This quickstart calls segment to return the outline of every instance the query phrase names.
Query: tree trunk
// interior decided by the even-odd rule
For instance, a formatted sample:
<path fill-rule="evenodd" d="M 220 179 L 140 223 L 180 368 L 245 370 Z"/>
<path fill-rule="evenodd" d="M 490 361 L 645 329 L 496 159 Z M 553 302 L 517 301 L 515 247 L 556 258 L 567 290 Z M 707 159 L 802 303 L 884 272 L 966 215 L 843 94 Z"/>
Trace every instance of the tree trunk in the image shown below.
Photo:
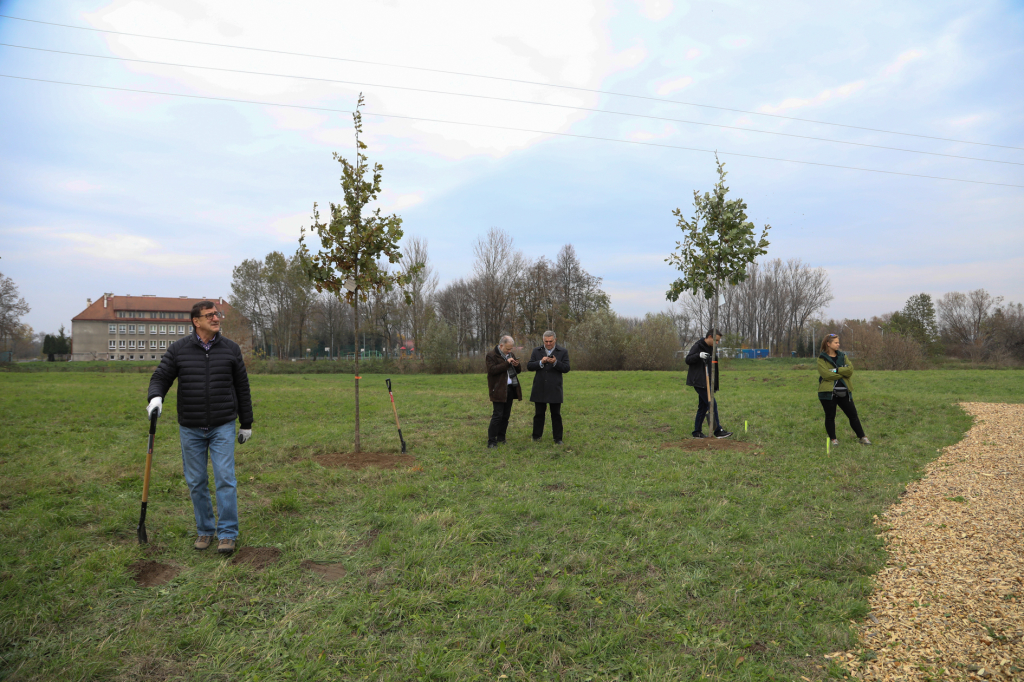
<path fill-rule="evenodd" d="M 711 435 L 715 434 L 720 425 L 715 422 L 714 416 L 716 412 L 716 392 L 715 385 L 717 377 L 718 368 L 717 353 L 717 333 L 720 287 L 716 280 L 714 295 L 714 305 L 712 315 L 712 346 L 711 363 L 712 373 L 709 380 L 711 396 L 711 402 L 709 410 L 709 422 L 711 429 Z"/>
<path fill-rule="evenodd" d="M 360 437 L 359 391 L 359 337 L 358 290 L 357 288 L 353 306 L 354 310 L 354 348 L 355 352 L 354 365 L 355 387 L 355 430 L 354 451 L 357 453 L 361 452 Z"/>

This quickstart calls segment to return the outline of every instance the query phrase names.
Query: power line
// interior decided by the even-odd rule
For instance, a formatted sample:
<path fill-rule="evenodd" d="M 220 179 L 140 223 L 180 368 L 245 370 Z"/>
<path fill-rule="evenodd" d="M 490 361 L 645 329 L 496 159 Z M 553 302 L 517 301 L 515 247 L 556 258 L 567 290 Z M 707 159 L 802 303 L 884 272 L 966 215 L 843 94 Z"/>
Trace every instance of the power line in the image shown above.
<path fill-rule="evenodd" d="M 329 60 L 428 72 L 554 88 L 688 106 L 832 126 L 845 128 L 943 141 L 1018 150 L 1024 150 L 1024 147 L 993 144 L 888 130 L 759 112 L 649 96 L 533 81 L 473 73 L 400 64 L 288 51 L 226 44 L 102 29 L 30 19 L 0 13 L 0 17 L 20 21 L 80 30 L 208 46 Z"/>
<path fill-rule="evenodd" d="M 405 120 L 467 126 L 608 142 L 727 155 L 739 157 L 778 161 L 823 167 L 902 176 L 1024 189 L 1022 185 L 918 174 L 807 161 L 690 147 L 660 143 L 635 141 L 580 134 L 557 132 L 478 123 L 363 111 L 363 115 Z M 69 82 L 3 74 L 0 77 L 28 81 L 116 91 L 214 101 L 251 104 L 327 112 L 352 114 L 350 110 L 221 97 L 195 95 Z"/>
<path fill-rule="evenodd" d="M 402 86 L 267 72 L 189 64 L 85 53 L 4 43 L 0 46 L 41 52 L 154 65 L 207 70 L 262 76 L 379 88 L 489 100 L 615 115 L 757 133 L 909 153 L 1011 165 L 1024 166 L 1024 163 L 917 150 L 788 133 L 711 123 L 611 110 L 484 95 Z"/>

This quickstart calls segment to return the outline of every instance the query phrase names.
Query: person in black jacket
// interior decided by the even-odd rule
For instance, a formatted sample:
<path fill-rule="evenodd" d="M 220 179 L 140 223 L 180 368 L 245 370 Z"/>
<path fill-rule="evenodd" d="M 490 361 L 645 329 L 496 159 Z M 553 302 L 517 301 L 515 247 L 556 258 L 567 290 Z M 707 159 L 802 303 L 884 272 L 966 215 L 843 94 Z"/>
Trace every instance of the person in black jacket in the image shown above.
<path fill-rule="evenodd" d="M 535 405 L 532 436 L 535 442 L 541 440 L 544 428 L 546 410 L 549 404 L 551 409 L 552 431 L 555 444 L 562 444 L 563 430 L 560 408 L 563 401 L 563 374 L 570 372 L 568 352 L 565 348 L 557 346 L 555 332 L 548 330 L 542 335 L 543 345 L 534 349 L 528 362 L 527 369 L 536 373 L 534 379 L 530 399 Z"/>
<path fill-rule="evenodd" d="M 211 544 L 216 527 L 219 553 L 229 554 L 234 551 L 238 534 L 237 488 L 234 466 L 235 420 L 239 419 L 238 443 L 245 443 L 252 435 L 253 412 L 247 375 L 239 345 L 220 335 L 221 320 L 224 316 L 211 301 L 201 301 L 192 307 L 191 316 L 195 332 L 171 344 L 152 376 L 148 392 L 147 414 L 161 413 L 163 399 L 177 377 L 177 408 L 184 476 L 192 497 L 198 537 L 193 547 L 203 551 Z M 214 517 L 208 485 L 207 462 L 208 453 L 214 471 L 218 519 Z"/>
<path fill-rule="evenodd" d="M 698 406 L 692 434 L 693 438 L 706 438 L 701 428 L 711 406 L 708 396 L 707 375 L 712 377 L 713 390 L 717 392 L 719 388 L 718 366 L 717 355 L 712 362 L 712 335 L 717 346 L 721 339 L 721 334 L 717 329 L 713 332 L 709 328 L 704 339 L 697 341 L 691 348 L 685 359 L 688 369 L 686 384 L 695 388 L 698 398 Z M 717 401 L 715 401 L 713 416 L 714 429 L 713 433 L 716 438 L 727 438 L 734 434 L 722 428 L 717 409 Z"/>

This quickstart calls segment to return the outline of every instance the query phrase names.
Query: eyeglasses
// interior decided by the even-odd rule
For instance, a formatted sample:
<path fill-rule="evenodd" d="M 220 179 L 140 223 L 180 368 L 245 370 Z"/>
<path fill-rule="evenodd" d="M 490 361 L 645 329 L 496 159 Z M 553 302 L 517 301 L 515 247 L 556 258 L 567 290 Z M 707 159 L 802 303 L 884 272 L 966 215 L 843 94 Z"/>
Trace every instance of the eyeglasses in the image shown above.
<path fill-rule="evenodd" d="M 198 315 L 197 317 L 201 318 L 205 318 L 207 321 L 211 321 L 215 318 L 220 319 L 224 319 L 225 316 L 223 312 L 219 311 L 215 311 L 207 314 Z"/>

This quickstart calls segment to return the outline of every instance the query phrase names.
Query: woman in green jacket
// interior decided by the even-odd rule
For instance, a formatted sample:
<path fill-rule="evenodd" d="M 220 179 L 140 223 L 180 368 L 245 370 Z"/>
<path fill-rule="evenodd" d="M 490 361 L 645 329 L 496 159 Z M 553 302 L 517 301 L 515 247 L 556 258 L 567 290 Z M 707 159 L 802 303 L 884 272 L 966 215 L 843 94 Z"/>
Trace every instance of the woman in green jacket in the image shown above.
<path fill-rule="evenodd" d="M 840 408 L 846 415 L 861 444 L 868 445 L 872 444 L 862 428 L 852 396 L 852 383 L 853 367 L 846 354 L 839 350 L 840 340 L 836 334 L 827 334 L 821 344 L 817 365 L 819 375 L 818 396 L 825 412 L 825 427 L 832 445 L 838 445 L 835 428 L 836 408 Z"/>

